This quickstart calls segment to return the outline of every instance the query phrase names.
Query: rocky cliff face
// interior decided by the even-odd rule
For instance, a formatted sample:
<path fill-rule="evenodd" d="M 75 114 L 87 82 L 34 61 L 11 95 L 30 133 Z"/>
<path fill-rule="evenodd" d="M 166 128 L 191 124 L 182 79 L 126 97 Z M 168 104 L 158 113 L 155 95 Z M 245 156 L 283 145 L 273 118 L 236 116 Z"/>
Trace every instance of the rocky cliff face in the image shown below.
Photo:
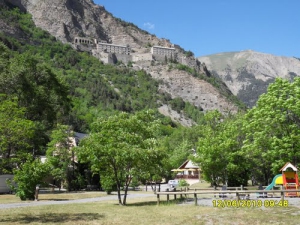
<path fill-rule="evenodd" d="M 42 1 L 38 0 L 5 0 L 5 1 L 17 6 L 31 14 L 36 25 L 41 28 L 48 31 L 49 33 L 65 43 L 72 42 L 76 36 L 87 37 L 93 39 L 93 38 L 122 45 L 128 44 L 133 48 L 143 51 L 146 45 L 152 45 L 171 46 L 171 43 L 165 39 L 159 39 L 145 31 L 141 30 L 132 24 L 127 23 L 115 17 L 102 6 L 94 4 L 92 0 L 46 0 Z"/>
<path fill-rule="evenodd" d="M 31 14 L 34 21 L 37 26 L 47 31 L 58 39 L 65 43 L 72 43 L 75 37 L 88 37 L 86 38 L 101 40 L 118 45 L 129 45 L 132 49 L 134 55 L 150 53 L 150 46 L 175 47 L 178 59 L 188 65 L 193 67 L 200 73 L 210 76 L 205 66 L 193 57 L 186 57 L 185 52 L 180 46 L 174 45 L 167 39 L 160 39 L 153 35 L 140 29 L 133 24 L 125 22 L 120 19 L 113 17 L 113 15 L 105 10 L 104 6 L 95 5 L 92 0 L 5 0 L 5 2 L 15 5 Z M 218 109 L 223 112 L 232 111 L 236 111 L 238 107 L 221 95 L 217 89 L 207 82 L 193 77 L 185 71 L 169 70 L 166 65 L 161 64 L 153 65 L 150 61 L 146 62 L 138 62 L 133 65 L 137 68 L 146 70 L 150 75 L 156 79 L 162 80 L 161 90 L 169 93 L 174 97 L 180 97 L 200 107 L 204 110 L 211 110 Z"/>
<path fill-rule="evenodd" d="M 205 111 L 209 110 L 216 109 L 224 113 L 234 113 L 237 111 L 237 107 L 227 100 L 224 96 L 220 94 L 219 90 L 210 84 L 203 80 L 194 77 L 181 70 L 169 70 L 163 66 L 154 66 L 146 69 L 146 71 L 152 75 L 156 79 L 161 81 L 160 89 L 165 92 L 170 93 L 173 98 L 177 97 L 181 97 L 185 101 L 187 101 L 193 104 L 199 108 L 201 108 Z"/>
<path fill-rule="evenodd" d="M 260 95 L 266 92 L 269 84 L 273 82 L 278 77 L 288 79 L 292 79 L 296 76 L 300 76 L 300 60 L 295 58 L 283 57 L 251 51 L 236 52 L 222 53 L 197 58 L 206 64 L 207 68 L 215 75 L 220 77 L 227 85 L 232 92 L 236 96 L 247 105 L 250 107 L 254 106 Z"/>

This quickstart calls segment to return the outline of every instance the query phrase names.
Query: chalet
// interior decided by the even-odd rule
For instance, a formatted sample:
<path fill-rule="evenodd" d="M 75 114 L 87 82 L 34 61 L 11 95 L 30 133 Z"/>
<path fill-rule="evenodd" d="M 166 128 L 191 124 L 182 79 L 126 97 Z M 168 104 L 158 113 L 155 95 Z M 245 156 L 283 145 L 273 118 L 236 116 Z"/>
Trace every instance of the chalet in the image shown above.
<path fill-rule="evenodd" d="M 172 171 L 176 173 L 175 178 L 176 179 L 183 179 L 187 181 L 190 184 L 196 183 L 200 181 L 201 179 L 201 170 L 198 165 L 197 165 L 190 160 L 186 160 L 181 166 L 176 169 L 172 169 Z"/>

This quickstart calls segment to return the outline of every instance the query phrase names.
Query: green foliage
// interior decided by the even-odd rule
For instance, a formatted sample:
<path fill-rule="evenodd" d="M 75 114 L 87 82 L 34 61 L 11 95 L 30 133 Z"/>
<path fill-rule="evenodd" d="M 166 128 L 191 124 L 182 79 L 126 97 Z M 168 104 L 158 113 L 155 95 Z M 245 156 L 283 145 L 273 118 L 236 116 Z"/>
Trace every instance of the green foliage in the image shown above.
<path fill-rule="evenodd" d="M 280 168 L 287 162 L 291 162 L 297 166 L 299 166 L 300 153 L 299 152 L 300 144 L 299 140 L 300 136 L 299 130 L 300 124 L 300 93 L 299 89 L 300 85 L 300 79 L 296 77 L 292 83 L 283 79 L 277 79 L 274 83 L 269 86 L 267 93 L 262 95 L 258 101 L 257 106 L 250 110 L 246 115 L 247 121 L 245 124 L 244 128 L 247 135 L 244 143 L 243 150 L 249 157 L 256 166 L 253 172 L 255 176 L 262 180 L 266 183 L 273 175 L 278 173 Z"/>
<path fill-rule="evenodd" d="M 8 101 L 3 102 L 3 125 L 0 129 L 3 141 L 1 145 L 9 146 L 5 149 L 1 147 L 2 156 L 12 150 L 19 153 L 14 165 L 23 165 L 26 154 L 34 149 L 34 154 L 43 154 L 43 148 L 49 140 L 49 133 L 57 123 L 72 125 L 75 130 L 87 132 L 92 129 L 92 135 L 85 141 L 78 153 L 82 160 L 91 164 L 91 170 L 96 174 L 101 173 L 101 182 L 105 189 L 112 190 L 116 187 L 120 189 L 129 185 L 132 179 L 143 180 L 160 180 L 162 176 L 170 175 L 170 170 L 175 168 L 190 156 L 192 148 L 196 148 L 199 137 L 210 138 L 203 132 L 208 130 L 210 135 L 216 134 L 208 126 L 201 110 L 178 98 L 172 100 L 170 95 L 159 93 L 158 89 L 159 83 L 151 78 L 145 71 L 133 71 L 123 66 L 117 67 L 109 65 L 104 65 L 87 53 L 76 52 L 71 46 L 60 43 L 47 32 L 35 27 L 29 14 L 22 13 L 17 9 L 0 8 L 0 19 L 23 35 L 21 40 L 0 33 L 0 53 L 0 93 L 5 93 Z M 67 169 L 70 164 L 70 153 L 68 147 L 63 143 L 69 143 L 66 134 L 62 131 L 70 128 L 60 126 L 52 134 L 52 140 L 48 146 L 48 153 L 52 168 L 52 173 L 57 179 L 64 180 L 69 179 Z M 202 133 L 202 126 L 189 128 L 179 128 L 168 119 L 162 117 L 162 123 L 155 122 L 152 113 L 136 113 L 141 110 L 157 108 L 161 104 L 167 104 L 206 127 Z M 197 73 L 197 71 L 181 64 L 174 64 L 177 69 L 184 70 L 197 78 L 206 80 L 220 89 L 225 96 L 231 96 L 222 83 L 216 78 Z M 227 170 L 234 174 L 238 171 L 234 162 L 239 160 L 240 154 L 233 155 L 228 160 Z M 8 107 L 12 107 L 13 119 L 17 119 L 26 131 L 21 134 L 22 129 L 15 124 L 6 122 L 9 115 Z M 229 137 L 219 134 L 226 129 L 220 126 L 217 138 L 211 138 L 219 143 Z M 78 176 L 77 180 L 73 179 L 76 173 L 70 181 L 77 185 L 82 185 L 82 177 Z M 120 20 L 129 29 L 135 27 Z M 55 156 L 55 151 L 60 151 L 61 158 Z M 6 134 L 7 130 L 13 133 L 13 138 Z M 158 146 L 157 139 L 163 139 L 163 143 Z M 56 143 L 61 143 L 62 148 L 57 149 Z M 221 148 L 216 145 L 218 155 Z M 118 114 L 118 110 L 128 113 Z M 169 161 L 164 157 L 168 153 Z M 228 149 L 233 145 L 224 146 Z M 127 203 L 124 197 L 123 204 Z M 165 134 L 169 137 L 162 138 Z M 132 117 L 129 113 L 135 113 Z M 174 68 L 172 63 L 170 69 Z"/>
<path fill-rule="evenodd" d="M 70 177 L 72 172 L 74 173 L 75 167 L 75 161 L 74 163 L 75 157 L 74 150 L 73 150 L 75 143 L 74 135 L 69 126 L 63 125 L 58 124 L 56 128 L 52 131 L 51 136 L 51 140 L 48 144 L 48 148 L 46 153 L 47 157 L 47 162 L 50 168 L 51 168 L 51 172 L 50 172 L 54 179 L 61 182 L 66 182 L 66 186 L 68 190 L 70 190 L 72 178 Z"/>
<path fill-rule="evenodd" d="M 203 122 L 204 115 L 203 110 L 202 108 L 198 108 L 190 103 L 189 102 L 185 102 L 185 106 L 183 110 L 184 114 L 185 115 L 189 118 L 190 118 L 198 124 L 201 124 L 202 120 Z"/>
<path fill-rule="evenodd" d="M 179 179 L 178 186 L 179 187 L 188 187 L 189 186 L 189 182 L 188 184 L 187 181 L 183 179 L 181 179 L 180 181 Z"/>
<path fill-rule="evenodd" d="M 182 99 L 182 98 L 177 97 L 175 98 L 170 101 L 170 105 L 172 109 L 178 112 L 179 112 L 185 108 L 185 103 Z"/>
<path fill-rule="evenodd" d="M 194 55 L 194 53 L 193 52 L 189 50 L 190 51 L 186 51 L 184 54 L 188 57 L 193 57 Z"/>
<path fill-rule="evenodd" d="M 236 186 L 241 184 L 246 185 L 249 178 L 251 177 L 257 181 L 266 184 L 270 183 L 272 178 L 286 162 L 291 162 L 297 166 L 299 166 L 300 155 L 298 150 L 300 146 L 299 140 L 300 112 L 299 93 L 300 79 L 296 77 L 292 83 L 283 79 L 277 79 L 274 83 L 270 85 L 266 94 L 262 95 L 257 103 L 257 106 L 250 110 L 244 115 L 237 115 L 233 117 L 225 118 L 220 117 L 220 114 L 212 113 L 207 113 L 199 128 L 202 132 L 200 136 L 197 148 L 197 155 L 193 161 L 200 163 L 206 180 L 215 183 L 220 180 L 224 183 L 227 181 L 229 185 Z"/>
<path fill-rule="evenodd" d="M 111 193 L 115 188 L 116 190 L 116 183 L 113 176 L 108 175 L 108 173 L 105 173 L 101 178 L 101 185 L 103 189 L 104 189 L 107 194 L 111 194 Z"/>
<path fill-rule="evenodd" d="M 181 64 L 177 64 L 176 67 L 176 69 L 185 71 L 191 74 L 191 75 L 195 74 L 195 71 L 191 68 L 185 65 Z"/>
<path fill-rule="evenodd" d="M 19 99 L 15 98 L 11 99 L 7 99 L 7 95 L 0 95 L 0 159 L 0 173 L 11 173 L 14 165 L 19 165 L 20 161 L 24 160 L 23 155 L 27 151 L 32 151 L 32 143 L 36 128 L 35 124 L 31 121 L 26 119 L 25 116 L 26 112 L 25 108 L 20 108 L 17 103 Z"/>
<path fill-rule="evenodd" d="M 202 131 L 201 137 L 199 140 L 197 148 L 197 155 L 192 159 L 201 165 L 205 179 L 213 184 L 217 183 L 221 180 L 224 185 L 227 181 L 230 186 L 247 185 L 247 182 L 250 176 L 249 165 L 247 159 L 241 152 L 242 142 L 244 137 L 241 131 L 241 122 L 236 118 L 232 119 L 224 118 L 219 112 L 216 111 L 210 112 L 205 115 L 205 123 L 198 128 Z"/>
<path fill-rule="evenodd" d="M 178 97 L 175 98 L 170 100 L 169 103 L 172 109 L 180 113 L 184 112 L 183 113 L 187 118 L 191 118 L 192 120 L 198 124 L 203 120 L 204 115 L 202 111 L 204 110 L 201 107 L 200 109 L 188 102 L 183 101 L 183 99 Z"/>
<path fill-rule="evenodd" d="M 20 168 L 16 169 L 14 169 L 14 180 L 17 185 L 17 187 L 13 187 L 14 191 L 15 191 L 17 196 L 22 200 L 26 200 L 27 199 L 32 200 L 34 199 L 36 186 L 39 185 L 43 184 L 43 179 L 44 179 L 47 174 L 48 176 L 49 169 L 47 166 L 47 164 L 43 164 L 39 159 L 33 159 L 31 155 L 27 155 L 27 159 L 24 163 L 20 165 Z"/>
<path fill-rule="evenodd" d="M 26 111 L 25 118 L 35 122 L 36 128 L 36 132 L 34 136 L 33 147 L 37 152 L 42 150 L 48 140 L 47 139 L 47 130 L 52 128 L 55 121 L 62 120 L 64 115 L 69 112 L 70 104 L 70 100 L 68 97 L 68 89 L 62 80 L 45 64 L 39 61 L 39 59 L 27 53 L 18 54 L 18 53 L 10 51 L 6 46 L 0 43 L 1 54 L 0 55 L 0 93 L 4 94 L 9 98 L 14 98 L 17 102 L 19 107 L 23 107 Z"/>
<path fill-rule="evenodd" d="M 99 172 L 101 178 L 104 177 L 104 184 L 107 189 L 111 184 L 112 178 L 117 187 L 119 203 L 125 205 L 128 187 L 133 177 L 145 177 L 152 174 L 157 174 L 162 166 L 162 160 L 165 153 L 158 148 L 156 135 L 158 135 L 159 121 L 155 120 L 153 112 L 147 111 L 131 115 L 125 113 L 121 113 L 117 115 L 108 117 L 107 119 L 100 119 L 93 124 L 91 135 L 82 141 L 80 146 L 77 150 L 78 158 L 83 162 L 90 162 L 92 166 L 91 168 L 93 172 Z M 122 202 L 120 191 L 125 186 L 125 194 Z"/>
<path fill-rule="evenodd" d="M 162 137 L 160 142 L 161 148 L 165 149 L 168 155 L 164 162 L 164 167 L 165 171 L 164 176 L 169 179 L 172 179 L 174 175 L 170 170 L 177 168 L 185 161 L 191 157 L 194 153 L 194 149 L 196 149 L 198 139 L 201 133 L 198 126 L 190 127 L 192 128 L 186 127 L 179 127 L 174 127 L 176 128 L 169 127 L 169 132 Z"/>

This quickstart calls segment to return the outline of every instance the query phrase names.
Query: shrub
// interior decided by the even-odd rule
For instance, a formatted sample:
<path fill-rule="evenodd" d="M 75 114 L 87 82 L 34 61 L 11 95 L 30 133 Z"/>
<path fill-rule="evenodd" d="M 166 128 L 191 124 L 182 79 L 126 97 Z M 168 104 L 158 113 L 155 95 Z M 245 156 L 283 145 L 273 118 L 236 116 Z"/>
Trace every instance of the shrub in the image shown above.
<path fill-rule="evenodd" d="M 29 156 L 26 162 L 22 165 L 20 169 L 15 169 L 14 172 L 14 181 L 16 182 L 17 186 L 17 187 L 12 186 L 12 188 L 16 193 L 17 196 L 22 200 L 27 200 L 25 199 L 34 200 L 36 186 L 42 184 L 42 181 L 44 177 L 48 174 L 48 168 L 47 164 L 43 164 L 39 159 L 34 159 L 34 160 Z"/>
<path fill-rule="evenodd" d="M 188 187 L 189 185 L 186 180 L 181 179 L 180 181 L 179 179 L 178 187 Z"/>

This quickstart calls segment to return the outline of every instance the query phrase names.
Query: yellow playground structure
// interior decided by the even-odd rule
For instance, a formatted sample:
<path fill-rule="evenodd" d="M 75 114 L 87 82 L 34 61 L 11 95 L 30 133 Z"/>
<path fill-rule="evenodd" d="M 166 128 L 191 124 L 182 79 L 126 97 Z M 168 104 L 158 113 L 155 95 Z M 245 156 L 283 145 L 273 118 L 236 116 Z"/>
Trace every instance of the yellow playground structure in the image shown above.
<path fill-rule="evenodd" d="M 282 173 L 275 176 L 272 181 L 271 184 L 268 185 L 265 190 L 269 190 L 273 189 L 274 186 L 282 185 L 285 190 L 293 189 L 294 190 L 298 190 L 299 185 L 298 178 L 297 168 L 289 162 L 285 164 L 280 170 Z M 300 196 L 299 192 L 286 192 L 285 196 L 296 197 Z"/>

